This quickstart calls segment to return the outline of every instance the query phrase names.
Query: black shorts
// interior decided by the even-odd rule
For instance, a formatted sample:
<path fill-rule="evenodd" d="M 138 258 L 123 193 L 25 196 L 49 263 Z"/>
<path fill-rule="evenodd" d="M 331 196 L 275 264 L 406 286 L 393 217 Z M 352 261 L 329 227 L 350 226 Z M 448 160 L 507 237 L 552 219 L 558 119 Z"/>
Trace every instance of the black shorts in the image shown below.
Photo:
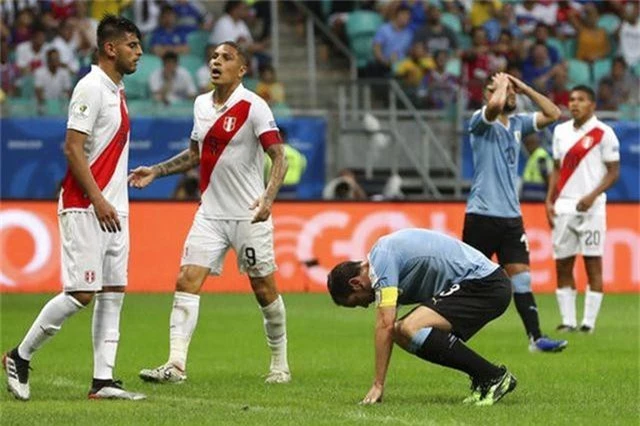
<path fill-rule="evenodd" d="M 503 314 L 510 303 L 512 292 L 511 282 L 502 268 L 498 268 L 495 272 L 481 279 L 465 280 L 436 295 L 428 302 L 423 305 L 437 312 L 452 324 L 452 333 L 466 342 L 470 338 L 489 322 Z"/>
<path fill-rule="evenodd" d="M 498 263 L 503 266 L 509 264 L 524 264 L 529 265 L 529 250 L 528 243 L 524 229 L 522 217 L 512 218 L 503 218 L 466 213 L 465 217 L 462 240 L 466 243 L 480 251 L 489 258 L 497 254 Z"/>

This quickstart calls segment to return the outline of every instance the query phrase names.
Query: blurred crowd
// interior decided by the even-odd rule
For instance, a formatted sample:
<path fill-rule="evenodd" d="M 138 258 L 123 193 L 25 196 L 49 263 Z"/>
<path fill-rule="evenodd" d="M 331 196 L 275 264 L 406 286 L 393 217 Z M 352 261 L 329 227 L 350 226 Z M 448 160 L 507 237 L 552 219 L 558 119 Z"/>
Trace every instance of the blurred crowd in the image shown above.
<path fill-rule="evenodd" d="M 578 84 L 589 84 L 598 94 L 598 109 L 612 111 L 639 105 L 638 78 L 640 74 L 640 17 L 638 0 L 593 1 L 519 0 L 465 0 L 459 1 L 437 0 L 380 0 L 376 1 L 323 1 L 307 2 L 310 8 L 348 44 L 358 60 L 360 76 L 375 78 L 397 78 L 420 106 L 430 108 L 442 108 L 451 105 L 460 87 L 465 95 L 467 108 L 477 108 L 482 102 L 482 87 L 487 76 L 496 71 L 506 71 L 523 79 L 526 83 L 551 96 L 558 105 L 567 107 L 569 88 Z"/>
<path fill-rule="evenodd" d="M 151 101 L 158 105 L 167 106 L 189 103 L 196 95 L 212 89 L 208 64 L 214 45 L 227 40 L 234 40 L 250 53 L 252 61 L 245 84 L 260 94 L 273 106 L 284 103 L 285 92 L 282 84 L 278 82 L 268 54 L 271 20 L 268 0 L 213 2 L 192 0 L 13 0 L 0 2 L 2 17 L 0 30 L 1 40 L 0 52 L 1 82 L 0 102 L 11 98 L 12 104 L 19 106 L 21 102 L 30 107 L 35 98 L 40 113 L 45 114 L 50 110 L 59 111 L 60 103 L 68 101 L 74 83 L 87 73 L 96 61 L 96 31 L 99 20 L 107 13 L 125 16 L 135 22 L 142 32 L 144 54 L 135 74 L 126 80 L 128 99 L 136 105 L 136 101 L 142 102 L 142 107 Z"/>

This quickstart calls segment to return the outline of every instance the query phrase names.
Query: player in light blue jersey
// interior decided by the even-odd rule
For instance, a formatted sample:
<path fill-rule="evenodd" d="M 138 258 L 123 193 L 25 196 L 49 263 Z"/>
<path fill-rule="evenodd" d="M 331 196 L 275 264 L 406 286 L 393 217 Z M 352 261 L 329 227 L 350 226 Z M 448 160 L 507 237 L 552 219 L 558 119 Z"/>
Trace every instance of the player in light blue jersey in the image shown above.
<path fill-rule="evenodd" d="M 529 251 L 520 208 L 517 189 L 518 158 L 523 138 L 551 124 L 560 117 L 560 110 L 547 98 L 513 76 L 502 73 L 498 73 L 490 79 L 485 89 L 486 106 L 474 113 L 469 124 L 474 167 L 474 175 L 470 194 L 467 203 L 463 234 L 463 241 L 479 250 L 490 259 L 495 253 L 500 264 L 512 279 L 515 305 L 525 327 L 530 342 L 529 347 L 532 352 L 559 352 L 567 346 L 566 340 L 554 340 L 543 336 L 540 328 L 537 308 L 531 288 L 531 276 L 529 270 Z M 512 114 L 516 107 L 516 91 L 526 95 L 540 108 L 539 112 L 528 114 Z"/>
<path fill-rule="evenodd" d="M 409 352 L 427 361 L 467 373 L 472 380 L 472 393 L 464 402 L 479 405 L 492 405 L 516 387 L 516 379 L 505 367 L 492 364 L 463 343 L 507 309 L 511 296 L 511 283 L 503 270 L 480 252 L 458 240 L 443 234 L 423 229 L 405 229 L 380 238 L 374 245 L 365 261 L 347 261 L 335 266 L 328 276 L 328 288 L 332 298 L 337 305 L 348 307 L 366 307 L 375 302 L 377 306 L 375 341 L 375 381 L 362 403 L 370 404 L 382 401 L 385 379 L 394 342 Z M 420 304 L 401 319 L 396 320 L 398 305 Z"/>

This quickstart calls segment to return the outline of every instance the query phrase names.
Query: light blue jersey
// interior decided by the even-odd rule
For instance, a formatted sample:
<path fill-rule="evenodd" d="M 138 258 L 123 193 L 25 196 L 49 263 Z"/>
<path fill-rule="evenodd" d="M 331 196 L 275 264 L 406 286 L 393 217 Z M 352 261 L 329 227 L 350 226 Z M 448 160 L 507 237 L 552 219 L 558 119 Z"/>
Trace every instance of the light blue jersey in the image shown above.
<path fill-rule="evenodd" d="M 518 162 L 522 138 L 530 134 L 538 131 L 535 122 L 535 113 L 521 114 L 514 114 L 509 117 L 509 126 L 507 127 L 497 120 L 489 123 L 484 115 L 486 106 L 474 113 L 469 123 L 470 141 L 473 154 L 474 175 L 471 189 L 467 203 L 466 212 L 495 217 L 512 218 L 521 216 L 517 187 L 518 169 Z"/>
<path fill-rule="evenodd" d="M 488 259 L 479 251 L 464 243 L 447 235 L 429 230 L 412 228 L 401 230 L 380 238 L 373 247 L 368 256 L 370 266 L 369 274 L 379 307 L 384 307 L 399 304 L 406 305 L 427 302 L 435 295 L 465 280 L 485 278 L 500 267 Z"/>

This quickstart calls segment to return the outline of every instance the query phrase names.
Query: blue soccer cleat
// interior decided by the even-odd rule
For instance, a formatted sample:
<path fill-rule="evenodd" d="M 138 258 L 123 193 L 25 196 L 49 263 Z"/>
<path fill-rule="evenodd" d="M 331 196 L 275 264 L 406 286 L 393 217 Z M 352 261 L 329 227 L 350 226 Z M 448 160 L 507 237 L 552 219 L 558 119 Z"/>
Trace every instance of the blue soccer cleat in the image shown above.
<path fill-rule="evenodd" d="M 550 353 L 561 352 L 566 348 L 568 344 L 568 340 L 554 340 L 549 338 L 544 335 L 536 340 L 531 340 L 529 346 L 530 352 L 545 352 Z"/>

